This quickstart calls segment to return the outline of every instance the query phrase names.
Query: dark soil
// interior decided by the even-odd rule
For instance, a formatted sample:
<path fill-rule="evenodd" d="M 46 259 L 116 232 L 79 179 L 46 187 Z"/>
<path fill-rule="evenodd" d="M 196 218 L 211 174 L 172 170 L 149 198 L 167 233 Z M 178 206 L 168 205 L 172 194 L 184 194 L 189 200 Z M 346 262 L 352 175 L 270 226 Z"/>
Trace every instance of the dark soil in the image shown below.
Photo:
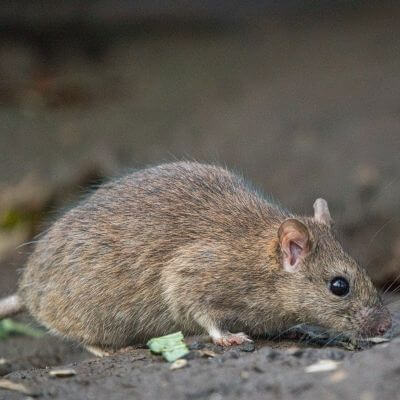
<path fill-rule="evenodd" d="M 333 347 L 317 348 L 292 342 L 275 342 L 255 341 L 255 349 L 241 346 L 225 350 L 208 343 L 205 338 L 195 338 L 203 345 L 201 350 L 192 350 L 188 356 L 188 366 L 178 370 L 171 370 L 169 364 L 142 348 L 133 348 L 122 353 L 102 358 L 95 358 L 71 345 L 62 344 L 58 341 L 44 339 L 33 344 L 31 340 L 21 339 L 9 340 L 8 346 L 15 344 L 21 350 L 31 347 L 31 355 L 23 355 L 11 362 L 16 371 L 8 374 L 7 378 L 16 382 L 21 382 L 35 395 L 44 399 L 125 399 L 129 398 L 152 399 L 238 399 L 242 398 L 261 399 L 267 398 L 276 399 L 340 399 L 399 399 L 398 382 L 400 375 L 400 338 L 394 339 L 389 343 L 380 344 L 371 349 L 358 352 L 352 352 Z M 332 360 L 338 362 L 337 369 L 327 372 L 306 373 L 305 368 L 321 360 Z M 65 365 L 75 370 L 76 375 L 68 378 L 55 378 L 48 375 L 52 365 Z M 0 390 L 0 399 L 26 399 L 25 395 Z M 211 350 L 212 358 L 204 349 Z M 46 350 L 40 351 L 43 346 Z M 2 345 L 0 351 L 6 346 Z"/>

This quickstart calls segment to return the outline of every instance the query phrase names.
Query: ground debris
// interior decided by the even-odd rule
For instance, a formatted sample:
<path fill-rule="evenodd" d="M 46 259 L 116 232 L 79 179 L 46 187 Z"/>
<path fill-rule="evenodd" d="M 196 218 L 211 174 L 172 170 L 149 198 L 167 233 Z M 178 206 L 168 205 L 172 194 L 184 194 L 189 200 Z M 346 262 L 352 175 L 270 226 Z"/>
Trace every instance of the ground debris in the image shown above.
<path fill-rule="evenodd" d="M 205 344 L 199 341 L 194 341 L 188 345 L 189 350 L 200 350 L 204 349 L 205 345 Z"/>
<path fill-rule="evenodd" d="M 255 350 L 255 344 L 252 340 L 251 342 L 246 342 L 239 347 L 240 351 L 245 352 L 254 352 Z"/>
<path fill-rule="evenodd" d="M 342 348 L 351 351 L 356 351 L 363 350 L 369 348 L 374 345 L 379 344 L 390 341 L 390 340 L 387 336 L 383 337 L 375 337 L 358 339 L 350 338 L 345 335 L 338 335 L 332 338 L 331 334 L 321 328 L 314 326 L 304 325 L 300 325 L 297 329 L 298 333 L 303 335 L 303 340 L 307 339 L 307 343 L 316 345 L 321 346 L 334 346 Z"/>
<path fill-rule="evenodd" d="M 33 397 L 39 396 L 40 392 L 33 388 L 21 383 L 14 382 L 10 380 L 6 379 L 0 379 L 0 388 L 3 389 L 14 391 Z"/>
<path fill-rule="evenodd" d="M 188 365 L 188 361 L 185 359 L 178 359 L 171 364 L 170 369 L 170 370 L 174 370 L 183 368 L 187 366 Z"/>
<path fill-rule="evenodd" d="M 177 332 L 172 334 L 156 338 L 150 339 L 147 344 L 150 349 L 153 353 L 160 354 L 169 362 L 173 362 L 178 359 L 183 357 L 189 353 L 189 350 L 187 346 L 183 341 L 184 337 L 181 332 Z"/>
<path fill-rule="evenodd" d="M 244 380 L 245 380 L 249 379 L 250 375 L 251 374 L 247 371 L 241 371 L 240 373 L 240 377 Z"/>
<path fill-rule="evenodd" d="M 305 368 L 305 372 L 308 373 L 312 373 L 330 371 L 337 369 L 339 362 L 333 360 L 327 359 L 323 359 Z"/>
<path fill-rule="evenodd" d="M 214 351 L 207 349 L 202 349 L 204 350 L 199 350 L 198 353 L 203 357 L 213 358 L 217 356 L 217 352 L 216 354 Z"/>
<path fill-rule="evenodd" d="M 329 377 L 330 382 L 334 383 L 338 383 L 346 379 L 348 375 L 343 369 L 335 371 L 332 375 L 331 373 L 330 379 Z"/>
<path fill-rule="evenodd" d="M 76 375 L 76 371 L 73 369 L 67 368 L 69 369 L 56 369 L 49 371 L 49 374 L 50 376 L 59 378 L 75 376 Z"/>

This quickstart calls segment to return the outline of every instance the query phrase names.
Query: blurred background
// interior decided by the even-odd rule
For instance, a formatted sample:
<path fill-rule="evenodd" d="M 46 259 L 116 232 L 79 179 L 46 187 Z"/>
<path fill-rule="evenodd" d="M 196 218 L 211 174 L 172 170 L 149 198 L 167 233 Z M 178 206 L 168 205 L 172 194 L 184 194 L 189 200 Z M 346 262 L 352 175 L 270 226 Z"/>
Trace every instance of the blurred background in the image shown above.
<path fill-rule="evenodd" d="M 223 164 L 241 172 L 261 188 L 298 213 L 311 214 L 313 201 L 319 196 L 327 199 L 345 245 L 369 270 L 376 283 L 383 289 L 400 274 L 400 6 L 398 2 L 269 0 L 231 1 L 35 0 L 2 0 L 0 8 L 0 295 L 14 292 L 18 272 L 30 251 L 28 242 L 94 184 L 124 171 L 175 159 L 192 159 Z"/>

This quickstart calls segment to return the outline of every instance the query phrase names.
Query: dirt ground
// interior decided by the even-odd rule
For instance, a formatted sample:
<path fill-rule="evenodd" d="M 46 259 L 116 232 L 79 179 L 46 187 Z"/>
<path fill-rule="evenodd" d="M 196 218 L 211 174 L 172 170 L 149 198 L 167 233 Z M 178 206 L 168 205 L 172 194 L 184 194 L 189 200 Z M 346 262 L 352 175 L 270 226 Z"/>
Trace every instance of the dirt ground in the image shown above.
<path fill-rule="evenodd" d="M 25 370 L 12 373 L 7 378 L 22 382 L 41 398 L 48 399 L 125 399 L 130 398 L 153 399 L 238 399 L 242 398 L 261 399 L 269 398 L 276 399 L 399 399 L 398 386 L 400 340 L 395 340 L 389 345 L 380 345 L 370 350 L 354 354 L 337 349 L 312 349 L 296 350 L 292 348 L 283 350 L 261 345 L 254 352 L 250 353 L 236 349 L 229 350 L 212 358 L 202 357 L 195 352 L 185 368 L 171 371 L 168 364 L 149 355 L 147 350 L 132 350 L 125 354 L 99 359 L 90 358 L 70 365 L 77 372 L 76 376 L 68 378 L 49 378 L 48 369 Z M 330 372 L 306 373 L 305 368 L 320 360 L 330 359 L 339 362 L 337 369 Z M 1 393 L 6 399 L 22 399 L 27 397 L 19 394 Z"/>
<path fill-rule="evenodd" d="M 132 32 L 123 30 L 66 32 L 52 31 L 43 36 L 0 35 L 0 148 L 4 150 L 0 159 L 0 296 L 15 292 L 18 273 L 31 249 L 29 245 L 18 248 L 42 230 L 66 207 L 70 207 L 92 184 L 122 171 L 177 158 L 189 158 L 222 163 L 238 170 L 286 206 L 298 212 L 310 213 L 315 197 L 327 197 L 344 245 L 367 269 L 380 289 L 398 289 L 396 279 L 400 271 L 400 51 L 400 8 L 369 8 L 264 18 L 235 26 L 184 26 Z M 82 400 L 153 399 L 333 399 L 390 400 L 400 398 L 400 374 L 399 299 L 395 296 L 390 299 L 396 327 L 392 340 L 360 351 L 350 351 L 335 343 L 313 343 L 309 341 L 255 340 L 255 347 L 237 347 L 225 351 L 207 342 L 207 338 L 187 338 L 192 345 L 187 367 L 176 370 L 141 346 L 100 360 L 76 345 L 47 335 L 39 339 L 16 336 L 0 342 L 0 375 L 31 388 L 30 396 L 0 389 L 0 400 L 33 398 Z M 305 369 L 321 359 L 339 362 L 332 371 L 309 373 Z M 66 378 L 52 378 L 49 369 L 62 366 L 72 367 L 77 375 Z M 201 353 L 201 346 L 216 353 L 212 358 Z M 26 314 L 17 319 L 34 324 Z"/>
<path fill-rule="evenodd" d="M 247 344 L 225 350 L 210 343 L 206 337 L 186 338 L 191 350 L 187 358 L 187 364 L 183 369 L 171 370 L 170 365 L 141 345 L 104 358 L 95 357 L 71 343 L 67 343 L 55 338 L 46 337 L 39 339 L 16 337 L 0 343 L 0 353 L 5 359 L 0 366 L 0 374 L 12 381 L 22 383 L 28 391 L 28 395 L 0 389 L 0 399 L 19 400 L 32 398 L 55 399 L 125 399 L 129 398 L 148 399 L 243 399 L 396 399 L 400 398 L 399 390 L 400 360 L 400 334 L 398 326 L 392 340 L 361 351 L 350 351 L 337 346 L 310 343 L 305 341 L 276 340 L 272 341 L 256 340 L 254 344 Z M 322 361 L 334 362 L 334 369 L 329 371 L 308 372 L 306 368 Z M 56 365 L 58 369 L 72 368 L 76 374 L 70 377 L 54 378 L 49 373 Z M 394 321 L 400 321 L 400 314 L 396 313 Z"/>

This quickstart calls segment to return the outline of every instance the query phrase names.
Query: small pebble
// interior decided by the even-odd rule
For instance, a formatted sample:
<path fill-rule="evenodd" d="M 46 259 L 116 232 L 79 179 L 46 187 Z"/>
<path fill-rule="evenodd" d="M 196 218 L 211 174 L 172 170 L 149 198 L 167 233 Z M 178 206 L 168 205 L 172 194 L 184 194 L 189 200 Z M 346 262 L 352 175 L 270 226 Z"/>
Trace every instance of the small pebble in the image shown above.
<path fill-rule="evenodd" d="M 248 371 L 241 371 L 240 376 L 241 378 L 246 380 L 247 379 L 251 376 L 250 375 Z"/>
<path fill-rule="evenodd" d="M 59 378 L 75 376 L 76 375 L 76 371 L 73 369 L 57 369 L 49 371 L 49 374 L 50 376 Z"/>
<path fill-rule="evenodd" d="M 185 359 L 179 359 L 175 361 L 171 364 L 171 365 L 169 369 L 172 370 L 180 369 L 186 367 L 188 365 L 188 361 Z"/>
<path fill-rule="evenodd" d="M 255 343 L 253 342 L 246 342 L 240 346 L 240 351 L 247 352 L 254 352 L 255 350 Z"/>
<path fill-rule="evenodd" d="M 217 356 L 217 353 L 214 352 L 210 350 L 206 349 L 202 350 L 201 350 L 198 352 L 202 355 L 200 356 L 206 357 L 213 358 Z"/>
<path fill-rule="evenodd" d="M 297 358 L 302 358 L 306 353 L 304 349 L 298 348 L 287 349 L 287 354 L 291 355 Z"/>
<path fill-rule="evenodd" d="M 236 359 L 240 358 L 240 354 L 239 351 L 235 350 L 230 350 L 225 353 L 226 357 L 232 359 Z"/>
<path fill-rule="evenodd" d="M 347 377 L 347 373 L 343 370 L 339 370 L 330 375 L 330 379 L 329 377 L 330 382 L 334 383 L 338 383 L 346 379 Z"/>
<path fill-rule="evenodd" d="M 39 396 L 40 392 L 39 392 L 35 389 L 25 385 L 25 384 L 14 382 L 8 379 L 0 379 L 0 388 L 3 389 L 14 391 L 33 397 L 35 397 Z"/>
<path fill-rule="evenodd" d="M 196 341 L 194 342 L 189 345 L 188 346 L 189 350 L 199 350 L 204 349 L 205 345 L 206 344 Z"/>
<path fill-rule="evenodd" d="M 253 368 L 254 371 L 258 373 L 263 373 L 266 371 L 263 368 L 258 365 L 254 365 Z"/>
<path fill-rule="evenodd" d="M 335 361 L 328 359 L 322 359 L 324 360 L 319 360 L 318 362 L 311 365 L 305 368 L 305 372 L 308 373 L 324 372 L 328 371 L 332 371 L 338 368 L 339 363 Z"/>
<path fill-rule="evenodd" d="M 270 350 L 266 356 L 267 359 L 271 361 L 273 361 L 277 359 L 281 356 L 281 352 L 271 349 Z"/>
<path fill-rule="evenodd" d="M 288 348 L 286 351 L 287 354 L 290 355 L 296 355 L 297 353 L 300 349 L 299 347 L 295 346 Z"/>

